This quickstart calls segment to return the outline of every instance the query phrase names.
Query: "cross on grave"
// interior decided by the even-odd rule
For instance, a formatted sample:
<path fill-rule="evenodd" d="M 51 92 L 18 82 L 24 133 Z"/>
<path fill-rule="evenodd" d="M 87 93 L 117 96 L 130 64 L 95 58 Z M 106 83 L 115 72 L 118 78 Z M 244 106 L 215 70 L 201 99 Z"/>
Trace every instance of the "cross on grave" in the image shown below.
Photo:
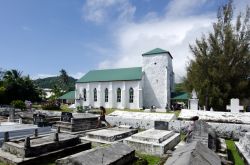
<path fill-rule="evenodd" d="M 231 110 L 232 113 L 239 113 L 241 109 L 242 110 L 243 110 L 243 106 L 240 106 L 239 103 L 239 99 L 231 99 L 230 101 L 230 105 L 227 105 L 227 110 Z"/>

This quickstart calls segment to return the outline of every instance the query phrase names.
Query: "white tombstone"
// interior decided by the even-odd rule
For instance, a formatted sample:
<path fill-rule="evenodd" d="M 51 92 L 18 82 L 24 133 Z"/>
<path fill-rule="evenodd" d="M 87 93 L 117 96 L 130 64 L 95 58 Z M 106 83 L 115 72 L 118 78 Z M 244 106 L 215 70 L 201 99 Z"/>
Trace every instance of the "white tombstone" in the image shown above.
<path fill-rule="evenodd" d="M 243 110 L 243 106 L 240 106 L 239 103 L 239 99 L 235 98 L 237 99 L 231 99 L 230 101 L 230 105 L 227 105 L 227 110 L 231 110 L 232 113 L 239 113 L 241 109 L 242 110 Z"/>
<path fill-rule="evenodd" d="M 192 93 L 192 99 L 197 99 L 197 94 L 195 90 L 193 88 Z"/>
<path fill-rule="evenodd" d="M 199 99 L 197 99 L 197 95 L 194 89 L 192 92 L 192 97 L 193 98 L 189 99 L 189 109 L 196 110 L 198 110 L 199 109 L 198 104 Z"/>

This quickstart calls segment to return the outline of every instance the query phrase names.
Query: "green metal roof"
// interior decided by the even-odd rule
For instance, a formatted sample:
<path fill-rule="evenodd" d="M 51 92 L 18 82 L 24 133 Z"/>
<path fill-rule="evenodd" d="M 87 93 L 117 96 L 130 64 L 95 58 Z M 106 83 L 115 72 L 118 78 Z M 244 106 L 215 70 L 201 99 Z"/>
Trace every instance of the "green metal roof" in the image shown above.
<path fill-rule="evenodd" d="M 141 80 L 143 72 L 142 71 L 142 67 L 135 67 L 131 68 L 126 68 L 112 69 L 98 70 L 94 70 L 90 71 L 77 81 L 77 83 L 97 82 L 116 81 L 126 81 L 137 80 Z"/>
<path fill-rule="evenodd" d="M 170 55 L 171 58 L 173 58 L 171 54 L 170 54 L 171 53 L 167 51 L 159 48 L 156 48 L 148 52 L 142 54 L 142 56 L 152 55 L 166 53 Z"/>
<path fill-rule="evenodd" d="M 75 98 L 75 91 L 71 91 L 59 97 L 58 99 L 63 99 L 70 100 L 74 100 Z"/>
<path fill-rule="evenodd" d="M 175 92 L 171 93 L 171 99 L 174 100 L 188 100 L 190 97 L 188 93 L 184 92 Z"/>

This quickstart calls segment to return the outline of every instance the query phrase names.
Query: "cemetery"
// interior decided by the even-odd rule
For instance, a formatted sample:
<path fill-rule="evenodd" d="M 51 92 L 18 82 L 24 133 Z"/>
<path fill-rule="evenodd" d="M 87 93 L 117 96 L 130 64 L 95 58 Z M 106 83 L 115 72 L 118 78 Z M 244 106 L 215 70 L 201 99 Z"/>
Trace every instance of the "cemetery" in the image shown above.
<path fill-rule="evenodd" d="M 235 148 L 246 164 L 250 163 L 249 152 L 250 112 L 243 112 L 244 107 L 240 105 L 239 99 L 233 98 L 230 103 L 226 108 L 226 112 L 202 110 L 198 105 L 199 101 L 194 90 L 192 96 L 188 103 L 188 108 L 181 110 L 179 114 L 162 109 L 158 109 L 153 106 L 149 109 L 137 111 L 121 110 L 115 110 L 105 116 L 106 121 L 111 125 L 111 127 L 101 120 L 101 127 L 97 127 L 97 123 L 100 118 L 99 110 L 91 108 L 87 111 L 79 112 L 66 112 L 43 110 L 35 110 L 23 111 L 13 108 L 1 108 L 2 120 L 0 126 L 0 142 L 1 146 L 0 155 L 0 161 L 6 164 L 39 164 L 43 160 L 59 165 L 76 164 L 96 165 L 101 164 L 131 164 L 141 159 L 137 154 L 142 154 L 159 158 L 164 165 L 179 164 L 208 164 L 232 164 L 230 154 L 226 140 L 231 139 L 235 141 Z M 195 117 L 199 117 L 197 121 L 192 120 Z M 190 128 L 192 128 L 191 134 L 189 134 Z"/>
<path fill-rule="evenodd" d="M 153 106 L 149 109 L 135 111 L 131 110 L 114 110 L 104 118 L 113 126 L 109 128 L 105 122 L 101 122 L 101 127 L 97 128 L 97 124 L 100 116 L 97 109 L 90 108 L 87 112 L 65 112 L 45 110 L 35 110 L 23 111 L 13 108 L 1 108 L 0 139 L 0 163 L 18 165 L 42 164 L 50 163 L 59 165 L 78 164 L 88 165 L 109 164 L 131 164 L 142 161 L 142 164 L 147 162 L 147 157 L 153 156 L 159 159 L 157 163 L 168 165 L 177 164 L 198 164 L 202 165 L 210 164 L 217 165 L 221 164 L 230 165 L 234 163 L 237 164 L 238 159 L 232 160 L 232 152 L 227 142 L 229 139 L 233 144 L 235 150 L 245 164 L 250 164 L 249 149 L 250 142 L 249 138 L 250 126 L 250 113 L 243 111 L 244 107 L 240 105 L 239 99 L 232 98 L 226 108 L 227 112 L 215 111 L 211 108 L 209 112 L 199 107 L 199 100 L 196 95 L 195 91 L 192 91 L 192 97 L 188 102 L 188 108 L 181 110 L 179 114 L 162 109 L 158 109 Z M 191 125 L 193 128 L 191 134 L 187 135 Z M 198 115 L 198 121 L 192 120 Z M 146 154 L 144 158 L 139 157 Z"/>
<path fill-rule="evenodd" d="M 30 1 L 14 2 L 0 1 L 2 24 L 0 32 L 1 53 L 0 68 L 0 165 L 250 165 L 250 46 L 249 42 L 250 26 L 250 1 L 230 0 L 216 2 L 191 0 L 192 1 L 140 1 L 124 0 L 120 1 L 108 0 L 64 1 L 60 2 L 46 0 L 37 2 Z M 68 69 L 68 73 L 62 68 L 57 75 L 54 71 L 61 67 Z M 24 70 L 10 69 L 14 66 Z"/>
<path fill-rule="evenodd" d="M 106 115 L 106 120 L 113 126 L 109 129 L 104 122 L 101 128 L 96 128 L 99 115 L 85 112 L 83 113 L 56 112 L 50 111 L 22 112 L 24 117 L 26 115 L 33 116 L 33 124 L 21 124 L 16 111 L 12 110 L 5 122 L 1 122 L 0 129 L 1 127 L 0 138 L 2 146 L 0 152 L 0 161 L 9 164 L 29 164 L 36 163 L 43 159 L 49 162 L 54 162 L 59 165 L 74 164 L 127 164 L 138 160 L 136 152 L 142 154 L 155 156 L 166 160 L 162 163 L 166 165 L 175 164 L 190 164 L 195 163 L 205 164 L 209 162 L 213 164 L 230 164 L 230 159 L 227 146 L 225 139 L 233 139 L 238 152 L 246 163 L 249 164 L 249 143 L 250 121 L 248 112 L 241 112 L 242 107 L 234 100 L 231 105 L 226 107 L 231 110 L 226 112 L 209 111 L 190 109 L 182 109 L 179 116 L 171 112 L 167 113 L 146 110 L 139 112 L 116 110 L 108 115 Z M 46 117 L 52 117 L 60 118 L 51 126 L 44 123 Z M 184 138 L 182 137 L 189 131 L 189 127 L 193 124 L 193 130 L 191 135 Z M 191 119 L 197 115 L 200 119 L 194 122 Z M 233 112 L 230 112 L 234 108 Z"/>

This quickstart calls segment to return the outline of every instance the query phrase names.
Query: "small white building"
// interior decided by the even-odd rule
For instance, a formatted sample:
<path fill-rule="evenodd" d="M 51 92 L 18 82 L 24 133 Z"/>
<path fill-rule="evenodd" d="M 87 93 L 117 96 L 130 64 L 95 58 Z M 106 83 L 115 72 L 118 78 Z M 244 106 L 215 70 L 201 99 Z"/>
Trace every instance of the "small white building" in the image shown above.
<path fill-rule="evenodd" d="M 130 109 L 140 109 L 144 107 L 148 108 L 152 106 L 159 108 L 164 108 L 170 105 L 171 92 L 173 92 L 174 88 L 174 74 L 172 64 L 172 58 L 171 54 L 167 51 L 163 50 L 159 48 L 156 48 L 146 53 L 142 54 L 143 62 L 143 67 L 124 68 L 114 69 L 94 70 L 90 71 L 81 78 L 76 82 L 76 88 L 75 99 L 76 106 L 91 106 L 97 108 L 103 105 L 105 108 Z"/>

